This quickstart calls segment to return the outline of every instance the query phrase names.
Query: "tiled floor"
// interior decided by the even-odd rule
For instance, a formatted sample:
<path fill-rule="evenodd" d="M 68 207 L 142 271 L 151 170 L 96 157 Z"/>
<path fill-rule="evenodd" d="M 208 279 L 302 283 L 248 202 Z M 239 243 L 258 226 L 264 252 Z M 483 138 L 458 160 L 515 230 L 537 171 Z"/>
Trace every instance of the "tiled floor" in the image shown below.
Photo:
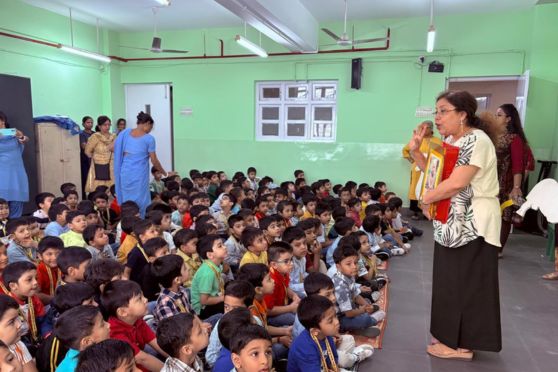
<path fill-rule="evenodd" d="M 388 272 L 391 280 L 388 322 L 383 342 L 383 349 L 376 351 L 374 356 L 360 365 L 359 371 L 392 372 L 463 372 L 467 371 L 484 372 L 537 372 L 558 371 L 558 281 L 551 282 L 540 279 L 542 274 L 552 271 L 553 265 L 544 255 L 547 241 L 541 237 L 522 234 L 512 234 L 505 251 L 505 258 L 500 261 L 500 285 L 503 349 L 500 353 L 476 352 L 473 362 L 450 361 L 431 358 L 424 352 L 429 338 L 429 332 L 433 244 L 431 224 L 421 220 L 417 225 L 425 229 L 424 237 L 414 239 L 411 253 L 407 256 L 392 258 Z"/>

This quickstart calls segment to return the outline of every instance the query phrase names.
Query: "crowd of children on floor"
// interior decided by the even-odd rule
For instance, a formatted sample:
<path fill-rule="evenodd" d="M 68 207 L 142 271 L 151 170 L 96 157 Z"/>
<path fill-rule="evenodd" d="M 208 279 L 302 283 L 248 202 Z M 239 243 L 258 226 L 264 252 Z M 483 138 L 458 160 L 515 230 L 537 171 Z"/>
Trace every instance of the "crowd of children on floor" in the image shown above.
<path fill-rule="evenodd" d="M 392 256 L 407 254 L 412 246 L 407 242 L 423 233 L 401 219 L 402 200 L 387 190 L 386 183 L 334 185 L 327 178 L 307 185 L 303 170 L 294 171 L 295 180 L 276 185 L 270 177 L 256 178 L 256 169 L 250 168 L 228 180 L 225 172 L 191 170 L 189 179 L 173 176 L 166 179 L 155 169 L 150 187 L 153 201 L 142 219 L 138 205 L 130 200 L 119 204 L 113 188 L 100 187 L 81 202 L 74 184 L 61 185 L 62 198 L 46 191 L 36 196 L 37 211 L 31 216 L 8 220 L 8 203 L 0 198 L 0 360 L 12 366 L 14 371 L 187 371 L 246 372 L 271 370 L 308 371 L 351 369 L 357 363 L 373 355 L 373 348 L 365 343 L 356 347 L 354 335 L 371 338 L 379 335 L 377 325 L 386 316 L 377 304 L 388 278 L 378 267 Z"/>

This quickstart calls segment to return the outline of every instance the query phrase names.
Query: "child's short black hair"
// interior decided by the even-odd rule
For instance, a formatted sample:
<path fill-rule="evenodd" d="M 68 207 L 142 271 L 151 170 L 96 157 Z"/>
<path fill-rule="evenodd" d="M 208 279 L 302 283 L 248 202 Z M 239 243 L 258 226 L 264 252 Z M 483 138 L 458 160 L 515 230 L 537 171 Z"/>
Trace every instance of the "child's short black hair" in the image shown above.
<path fill-rule="evenodd" d="M 247 170 L 246 174 L 253 173 L 257 173 L 257 171 L 255 167 L 249 167 Z"/>
<path fill-rule="evenodd" d="M 221 239 L 219 235 L 214 234 L 210 234 L 200 238 L 197 244 L 197 252 L 200 258 L 204 260 L 208 258 L 206 253 L 212 252 L 213 248 L 214 242 Z"/>
<path fill-rule="evenodd" d="M 283 234 L 282 236 L 282 240 L 287 243 L 290 244 L 295 240 L 305 238 L 305 233 L 303 229 L 301 229 L 298 225 L 296 226 L 292 226 L 287 228 Z"/>
<path fill-rule="evenodd" d="M 134 229 L 135 225 L 142 221 L 140 218 L 134 215 L 126 215 L 122 217 L 121 222 L 121 230 L 127 234 L 132 234 Z"/>
<path fill-rule="evenodd" d="M 168 204 L 172 198 L 178 195 L 180 193 L 177 191 L 173 191 L 165 190 L 167 191 L 163 191 L 160 195 L 161 199 L 164 203 Z"/>
<path fill-rule="evenodd" d="M 269 268 L 267 265 L 260 263 L 248 263 L 241 266 L 237 274 L 236 280 L 249 282 L 254 288 L 263 286 L 263 280 L 269 272 Z"/>
<path fill-rule="evenodd" d="M 3 318 L 7 310 L 12 309 L 20 311 L 19 310 L 19 305 L 16 300 L 11 297 L 11 296 L 4 294 L 0 294 L 0 320 Z"/>
<path fill-rule="evenodd" d="M 8 201 L 2 198 L 0 198 L 0 205 L 9 205 Z"/>
<path fill-rule="evenodd" d="M 117 261 L 113 259 L 107 258 L 101 258 L 91 262 L 87 267 L 84 274 L 84 281 L 94 288 L 100 293 L 100 289 L 101 285 L 105 285 L 109 283 L 114 277 L 122 275 L 124 271 L 124 266 Z"/>
<path fill-rule="evenodd" d="M 259 222 L 259 225 L 261 230 L 267 230 L 272 223 L 276 223 L 277 221 L 275 216 L 273 215 L 263 217 Z"/>
<path fill-rule="evenodd" d="M 68 224 L 72 223 L 73 220 L 79 216 L 86 216 L 84 212 L 78 209 L 78 210 L 69 211 L 66 216 L 66 221 Z"/>
<path fill-rule="evenodd" d="M 79 198 L 79 195 L 76 190 L 68 190 L 62 194 L 65 201 L 70 195 L 73 195 Z"/>
<path fill-rule="evenodd" d="M 376 229 L 380 226 L 380 217 L 376 215 L 367 215 L 362 222 L 362 226 L 363 230 L 369 233 L 374 233 Z"/>
<path fill-rule="evenodd" d="M 134 363 L 134 352 L 131 346 L 126 342 L 114 339 L 108 339 L 90 346 L 81 352 L 79 353 L 76 371 L 85 372 L 113 372 L 119 367 Z"/>
<path fill-rule="evenodd" d="M 170 288 L 172 285 L 175 278 L 181 276 L 181 271 L 184 264 L 184 259 L 180 256 L 175 254 L 172 254 L 157 258 L 153 263 L 151 267 L 151 272 L 159 284 L 164 288 Z"/>
<path fill-rule="evenodd" d="M 40 204 L 42 204 L 45 202 L 46 198 L 50 197 L 54 198 L 55 196 L 55 195 L 49 192 L 44 192 L 37 194 L 35 197 L 35 203 L 38 209 L 39 207 L 40 209 Z"/>
<path fill-rule="evenodd" d="M 387 203 L 389 209 L 391 210 L 395 210 L 402 207 L 403 204 L 402 199 L 396 196 L 390 198 Z"/>
<path fill-rule="evenodd" d="M 289 243 L 282 241 L 275 241 L 269 246 L 268 251 L 268 258 L 270 262 L 278 260 L 281 254 L 287 253 L 291 253 L 291 255 L 293 251 L 292 247 Z"/>
<path fill-rule="evenodd" d="M 332 217 L 334 221 L 338 221 L 339 219 L 346 218 L 347 212 L 347 211 L 346 207 L 342 206 L 338 206 L 334 208 L 332 212 Z"/>
<path fill-rule="evenodd" d="M 108 201 L 108 194 L 107 196 L 106 192 L 103 192 L 97 191 L 99 192 L 95 192 L 92 197 L 92 201 L 97 201 L 97 199 L 103 199 L 104 201 Z"/>
<path fill-rule="evenodd" d="M 39 254 L 43 254 L 47 249 L 54 249 L 63 250 L 64 248 L 64 244 L 62 240 L 58 237 L 54 236 L 46 236 L 39 242 L 37 250 Z"/>
<path fill-rule="evenodd" d="M 133 227 L 133 233 L 139 241 L 140 234 L 141 235 L 145 234 L 146 231 L 153 226 L 153 225 L 152 221 L 148 220 L 138 220 L 140 221 L 136 221 L 135 225 Z"/>
<path fill-rule="evenodd" d="M 95 306 L 87 305 L 81 305 L 65 311 L 57 320 L 54 325 L 54 335 L 66 346 L 73 349 L 78 350 L 80 349 L 80 341 L 85 337 L 91 334 L 96 322 L 97 317 L 100 313 L 99 308 Z"/>
<path fill-rule="evenodd" d="M 201 238 L 208 235 L 215 234 L 216 234 L 217 230 L 217 229 L 214 224 L 203 222 L 196 222 L 195 229 L 196 233 L 197 233 L 199 238 Z"/>
<path fill-rule="evenodd" d="M 380 205 L 380 204 L 375 203 L 377 204 L 372 204 L 368 205 L 365 209 L 365 214 L 366 216 L 370 216 L 374 214 L 379 211 L 380 212 L 382 212 L 382 209 Z"/>
<path fill-rule="evenodd" d="M 168 244 L 165 239 L 164 239 L 160 237 L 156 237 L 148 240 L 143 244 L 143 248 L 148 257 L 155 257 L 157 251 L 167 246 L 168 246 Z"/>
<path fill-rule="evenodd" d="M 296 226 L 304 231 L 310 230 L 311 229 L 315 229 L 321 225 L 319 219 L 315 218 L 308 218 L 299 222 Z"/>
<path fill-rule="evenodd" d="M 233 188 L 230 193 L 227 194 L 223 194 L 221 198 L 226 197 L 233 203 L 233 205 L 237 203 L 237 196 L 232 193 L 232 191 L 235 189 Z"/>
<path fill-rule="evenodd" d="M 261 339 L 269 341 L 271 347 L 271 339 L 266 329 L 258 325 L 253 324 L 249 324 L 242 329 L 242 332 L 236 332 L 230 340 L 229 343 L 231 353 L 239 354 L 251 341 Z"/>
<path fill-rule="evenodd" d="M 62 250 L 57 257 L 57 265 L 63 275 L 68 275 L 68 271 L 70 267 L 78 268 L 84 262 L 93 258 L 90 252 L 82 247 L 72 246 L 74 247 L 67 247 Z"/>
<path fill-rule="evenodd" d="M 237 215 L 243 218 L 244 219 L 249 216 L 253 216 L 254 214 L 253 210 L 247 208 L 243 208 L 241 209 L 240 209 L 236 215 Z"/>
<path fill-rule="evenodd" d="M 347 202 L 347 206 L 350 208 L 352 208 L 356 206 L 356 205 L 361 203 L 361 202 L 358 198 L 354 197 L 356 198 L 350 198 Z"/>
<path fill-rule="evenodd" d="M 305 193 L 307 194 L 302 195 L 302 201 L 303 205 L 307 205 L 311 202 L 317 202 L 317 199 L 315 195 L 310 193 Z"/>
<path fill-rule="evenodd" d="M 335 223 L 334 226 L 335 231 L 341 236 L 344 236 L 354 228 L 355 222 L 353 219 L 346 217 L 338 219 Z"/>
<path fill-rule="evenodd" d="M 76 189 L 76 185 L 72 183 L 68 182 L 69 183 L 63 183 L 60 187 L 60 191 L 62 194 L 66 194 L 69 191 L 74 190 Z"/>
<path fill-rule="evenodd" d="M 276 207 L 277 212 L 282 213 L 286 206 L 292 206 L 292 204 L 291 202 L 287 200 L 282 200 L 284 201 L 279 202 Z"/>
<path fill-rule="evenodd" d="M 325 313 L 329 309 L 335 306 L 330 300 L 325 297 L 318 295 L 313 294 L 301 300 L 298 307 L 297 312 L 298 318 L 301 324 L 308 330 L 315 328 L 319 329 L 320 328 L 319 324 L 321 320 L 323 320 Z"/>
<path fill-rule="evenodd" d="M 154 203 L 149 209 L 149 211 L 159 211 L 163 213 L 164 214 L 172 214 L 173 210 L 172 209 L 168 204 L 162 203 Z M 177 196 L 181 194 L 179 194 L 174 195 Z"/>
<path fill-rule="evenodd" d="M 29 224 L 27 219 L 23 217 L 12 219 L 11 219 L 7 221 L 6 228 L 6 233 L 9 235 L 14 234 L 18 227 L 23 226 L 28 226 Z"/>
<path fill-rule="evenodd" d="M 176 247 L 178 249 L 183 245 L 187 244 L 190 241 L 194 239 L 198 238 L 198 236 L 195 230 L 187 229 L 179 229 L 174 235 L 173 240 Z"/>
<path fill-rule="evenodd" d="M 356 192 L 357 197 L 361 198 L 364 193 L 369 193 L 370 195 L 370 187 L 366 186 L 362 186 L 364 187 L 359 187 Z"/>
<path fill-rule="evenodd" d="M 79 210 L 83 212 L 83 214 L 87 216 L 94 213 L 97 214 L 94 203 L 92 201 L 88 200 L 83 200 L 78 203 L 77 208 Z"/>
<path fill-rule="evenodd" d="M 171 356 L 171 357 L 178 358 L 180 354 L 180 349 L 186 344 L 190 342 L 193 329 L 193 326 L 196 316 L 189 313 L 180 313 L 163 319 L 158 325 L 156 335 L 157 339 L 157 343 L 161 349 Z"/>
<path fill-rule="evenodd" d="M 339 263 L 344 259 L 350 257 L 358 257 L 358 253 L 352 245 L 344 244 L 343 245 L 339 245 L 335 250 L 333 254 L 333 258 L 335 263 Z"/>
<path fill-rule="evenodd" d="M 243 217 L 240 216 L 236 214 L 234 214 L 230 216 L 227 221 L 229 228 L 231 228 L 238 222 L 244 222 Z"/>
<path fill-rule="evenodd" d="M 252 316 L 250 312 L 247 308 L 236 308 L 223 315 L 223 317 L 219 320 L 218 329 L 217 329 L 219 340 L 225 349 L 229 350 L 231 338 L 237 333 L 242 333 L 245 327 L 252 324 Z"/>
<path fill-rule="evenodd" d="M 297 178 L 298 178 L 299 175 L 303 173 L 304 173 L 304 171 L 299 169 L 298 169 L 294 171 L 294 177 Z"/>
<path fill-rule="evenodd" d="M 386 186 L 386 183 L 382 181 L 376 181 L 374 185 L 374 188 L 379 189 L 381 187 Z"/>
<path fill-rule="evenodd" d="M 33 270 L 37 270 L 36 266 L 32 263 L 28 261 L 16 261 L 18 262 L 9 263 L 4 270 L 2 274 L 3 281 L 7 289 L 11 288 L 9 287 L 10 283 L 17 283 L 21 276 L 26 272 Z"/>
<path fill-rule="evenodd" d="M 193 205 L 190 209 L 190 215 L 193 221 L 197 221 L 196 220 L 203 212 L 208 211 L 209 211 L 209 208 L 203 205 L 199 204 L 197 205 Z"/>
<path fill-rule="evenodd" d="M 252 227 L 248 227 L 243 230 L 241 237 L 241 241 L 244 247 L 248 248 L 248 247 L 252 245 L 257 238 L 264 235 L 263 231 L 259 228 Z"/>
<path fill-rule="evenodd" d="M 224 292 L 224 296 L 229 296 L 237 298 L 243 300 L 246 307 L 252 306 L 255 295 L 255 290 L 253 285 L 249 282 L 245 280 L 237 280 L 232 281 L 228 282 L 225 288 Z"/>
<path fill-rule="evenodd" d="M 84 282 L 76 282 L 74 283 L 68 283 L 65 285 L 61 285 L 56 288 L 55 294 L 51 302 L 51 304 L 58 313 L 61 314 L 72 308 L 80 305 L 85 301 L 95 297 L 95 288 L 89 284 Z"/>
<path fill-rule="evenodd" d="M 331 212 L 332 210 L 330 206 L 326 203 L 322 202 L 318 202 L 316 206 L 315 214 L 318 216 L 326 212 Z"/>
<path fill-rule="evenodd" d="M 177 194 L 180 190 L 180 184 L 174 180 L 167 180 L 165 183 L 165 187 L 166 187 L 168 191 L 173 192 L 177 192 Z M 175 196 L 177 196 L 173 194 L 173 196 L 171 196 L 171 198 Z"/>
<path fill-rule="evenodd" d="M 87 226 L 82 233 L 84 241 L 88 244 L 95 239 L 95 235 L 98 230 L 103 230 L 104 232 L 104 227 L 100 225 L 94 224 Z"/>
<path fill-rule="evenodd" d="M 304 290 L 307 296 L 318 294 L 320 290 L 325 289 L 333 289 L 334 285 L 332 279 L 328 276 L 320 272 L 311 272 L 304 280 Z"/>
<path fill-rule="evenodd" d="M 378 188 L 374 187 L 375 188 L 370 188 L 370 192 L 371 200 L 378 201 L 381 196 L 382 193 L 381 192 Z"/>
<path fill-rule="evenodd" d="M 107 284 L 103 293 L 101 296 L 101 302 L 106 311 L 109 316 L 117 316 L 117 309 L 123 307 L 127 307 L 129 303 L 134 297 L 143 296 L 141 288 L 137 283 L 131 280 L 116 280 Z"/>
<path fill-rule="evenodd" d="M 133 201 L 129 200 L 124 202 L 123 202 L 120 207 L 121 215 L 122 217 L 127 216 L 135 216 L 140 213 L 140 210 L 138 204 Z"/>
<path fill-rule="evenodd" d="M 256 204 L 254 200 L 250 198 L 246 197 L 248 198 L 243 199 L 240 205 L 242 209 L 246 209 L 253 210 L 256 208 Z M 248 189 L 249 191 L 253 191 L 254 190 Z"/>

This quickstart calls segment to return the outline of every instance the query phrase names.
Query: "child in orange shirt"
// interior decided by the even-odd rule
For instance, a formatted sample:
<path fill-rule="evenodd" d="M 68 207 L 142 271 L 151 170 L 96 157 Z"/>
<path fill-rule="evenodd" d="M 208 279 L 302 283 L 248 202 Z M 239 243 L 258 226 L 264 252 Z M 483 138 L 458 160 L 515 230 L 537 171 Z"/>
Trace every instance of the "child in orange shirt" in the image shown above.
<path fill-rule="evenodd" d="M 39 292 L 36 294 L 45 306 L 50 303 L 55 293 L 58 281 L 60 278 L 60 271 L 57 265 L 57 258 L 59 254 L 64 248 L 63 242 L 59 237 L 51 236 L 47 236 L 39 242 L 38 251 L 38 256 L 40 261 L 37 267 L 37 279 L 39 286 Z"/>

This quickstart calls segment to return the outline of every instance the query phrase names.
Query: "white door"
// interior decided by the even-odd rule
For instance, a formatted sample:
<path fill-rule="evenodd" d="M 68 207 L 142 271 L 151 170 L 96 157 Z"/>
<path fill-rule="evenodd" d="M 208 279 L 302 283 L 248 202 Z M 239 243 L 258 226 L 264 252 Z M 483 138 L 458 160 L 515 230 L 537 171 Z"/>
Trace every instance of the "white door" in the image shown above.
<path fill-rule="evenodd" d="M 172 103 L 172 89 L 170 84 L 125 84 L 126 112 L 126 116 L 128 127 L 134 127 L 137 120 L 137 114 L 142 111 L 151 115 L 154 120 L 154 126 L 151 135 L 153 135 L 156 141 L 156 154 L 166 172 L 174 169 L 173 146 Z"/>
<path fill-rule="evenodd" d="M 519 78 L 518 83 L 516 98 L 516 107 L 520 115 L 522 125 L 525 126 L 525 117 L 527 105 L 527 101 L 529 86 L 530 70 L 528 70 Z"/>

